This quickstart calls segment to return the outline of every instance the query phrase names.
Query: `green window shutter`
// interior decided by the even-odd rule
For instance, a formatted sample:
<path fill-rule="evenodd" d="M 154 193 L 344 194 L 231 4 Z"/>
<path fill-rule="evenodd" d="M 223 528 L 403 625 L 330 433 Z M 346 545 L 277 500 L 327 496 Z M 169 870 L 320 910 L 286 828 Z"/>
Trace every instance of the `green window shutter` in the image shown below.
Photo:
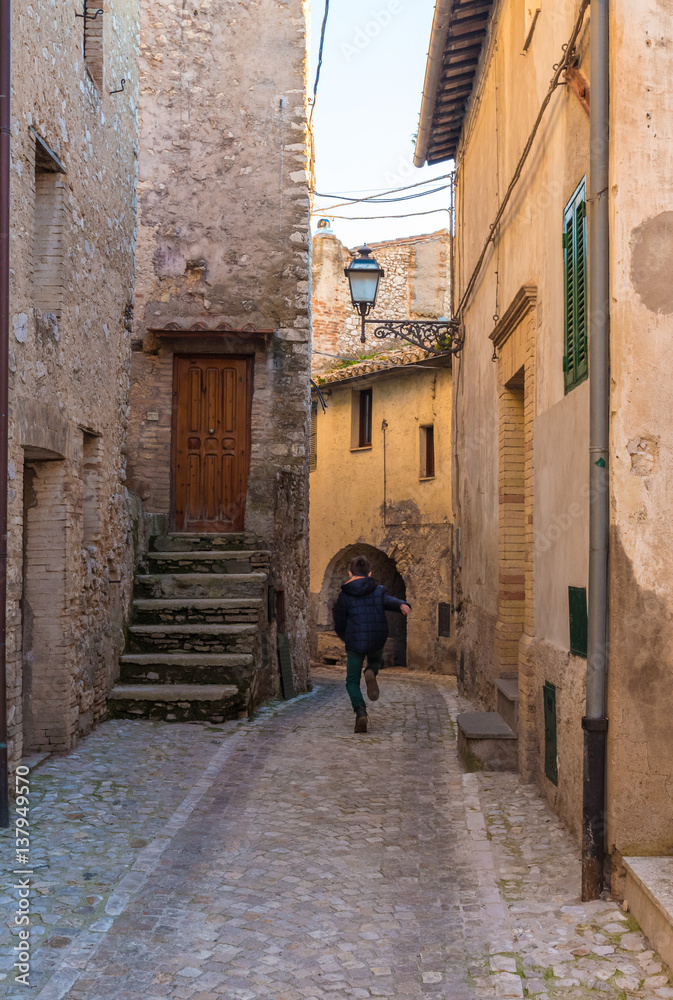
<path fill-rule="evenodd" d="M 565 389 L 566 393 L 588 377 L 588 307 L 586 183 L 584 179 L 565 209 L 563 242 L 564 264 L 564 352 L 563 365 Z"/>
<path fill-rule="evenodd" d="M 318 404 L 317 402 L 312 402 L 311 407 L 311 422 L 310 445 L 310 472 L 317 470 L 317 426 Z"/>
<path fill-rule="evenodd" d="M 587 274 L 587 219 L 585 193 L 583 188 L 581 195 L 581 200 L 575 210 L 575 232 L 576 238 L 575 259 L 576 263 L 575 271 L 576 322 L 575 339 L 576 380 L 577 385 L 588 377 L 588 297 Z"/>
<path fill-rule="evenodd" d="M 564 281 L 565 303 L 565 349 L 563 366 L 565 377 L 565 389 L 567 393 L 573 387 L 575 368 L 574 335 L 575 318 L 574 309 L 574 215 L 566 211 L 564 223 Z"/>
<path fill-rule="evenodd" d="M 570 635 L 570 650 L 573 655 L 587 658 L 588 644 L 588 613 L 586 588 L 569 587 L 569 613 Z"/>
<path fill-rule="evenodd" d="M 556 688 L 553 684 L 545 683 L 543 691 L 544 705 L 545 751 L 545 775 L 554 785 L 558 785 L 557 740 Z"/>

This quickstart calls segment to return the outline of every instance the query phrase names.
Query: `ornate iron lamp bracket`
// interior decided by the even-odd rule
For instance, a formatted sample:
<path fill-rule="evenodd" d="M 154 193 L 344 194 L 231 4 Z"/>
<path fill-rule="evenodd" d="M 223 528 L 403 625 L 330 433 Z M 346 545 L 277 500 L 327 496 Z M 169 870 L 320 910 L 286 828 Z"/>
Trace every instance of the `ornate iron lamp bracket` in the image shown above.
<path fill-rule="evenodd" d="M 462 350 L 463 344 L 462 328 L 459 320 L 433 321 L 420 321 L 368 320 L 362 317 L 362 342 L 365 342 L 365 325 L 375 325 L 374 336 L 379 339 L 385 339 L 391 337 L 405 341 L 431 353 L 442 354 L 449 352 L 456 355 Z"/>

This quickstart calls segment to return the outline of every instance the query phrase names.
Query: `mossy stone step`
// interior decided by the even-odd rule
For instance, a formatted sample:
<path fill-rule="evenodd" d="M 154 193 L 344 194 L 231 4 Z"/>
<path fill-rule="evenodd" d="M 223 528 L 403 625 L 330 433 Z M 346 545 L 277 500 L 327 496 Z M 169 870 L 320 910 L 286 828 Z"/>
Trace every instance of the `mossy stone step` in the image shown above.
<path fill-rule="evenodd" d="M 265 550 L 266 546 L 264 540 L 253 534 L 247 533 L 182 533 L 176 532 L 153 536 L 150 540 L 150 551 L 172 551 L 176 552 L 199 551 L 232 551 L 244 549 Z"/>
<path fill-rule="evenodd" d="M 238 574 L 252 572 L 268 565 L 270 558 L 270 552 L 259 550 L 238 550 L 234 551 L 182 551 L 178 552 L 162 551 L 149 552 L 144 560 L 152 573 L 215 573 L 222 574 L 233 573 Z"/>
<path fill-rule="evenodd" d="M 150 625 L 132 625 L 128 630 L 129 652 L 149 652 L 153 651 L 176 652 L 252 652 L 252 646 L 259 627 L 255 624 L 190 624 L 171 625 L 158 624 Z"/>
<path fill-rule="evenodd" d="M 253 597 L 260 594 L 269 577 L 263 572 L 250 572 L 241 574 L 195 573 L 142 574 L 135 578 L 135 594 L 137 599 L 232 599 L 238 597 Z"/>
<path fill-rule="evenodd" d="M 126 653 L 120 659 L 120 683 L 138 685 L 145 684 L 232 684 L 245 688 L 249 682 L 254 663 L 253 654 L 196 654 L 172 653 L 131 654 Z"/>
<path fill-rule="evenodd" d="M 248 623 L 257 624 L 263 603 L 261 598 L 251 597 L 199 599 L 192 598 L 176 599 L 139 599 L 134 601 L 133 609 L 134 615 L 134 624 L 179 624 L 183 623 L 196 624 L 225 624 Z"/>
<path fill-rule="evenodd" d="M 244 699 L 236 685 L 177 684 L 159 685 L 118 685 L 113 688 L 108 701 L 109 714 L 114 718 L 139 718 L 162 719 L 169 721 L 190 721 L 195 720 L 219 722 L 239 714 L 244 705 Z"/>

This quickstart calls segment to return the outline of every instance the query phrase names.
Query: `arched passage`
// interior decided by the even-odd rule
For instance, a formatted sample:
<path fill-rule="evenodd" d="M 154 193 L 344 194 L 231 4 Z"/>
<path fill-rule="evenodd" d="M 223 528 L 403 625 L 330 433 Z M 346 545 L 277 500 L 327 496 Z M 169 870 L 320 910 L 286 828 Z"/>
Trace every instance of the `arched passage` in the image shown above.
<path fill-rule="evenodd" d="M 349 565 L 356 555 L 364 555 L 369 561 L 372 567 L 372 575 L 375 580 L 386 587 L 392 596 L 406 600 L 406 584 L 398 569 L 396 562 L 381 550 L 371 545 L 359 543 L 345 547 L 332 558 L 326 570 L 321 591 L 320 609 L 318 627 L 330 631 L 333 627 L 332 609 L 339 595 L 341 586 L 348 578 Z M 407 622 L 405 616 L 395 613 L 388 613 L 390 636 L 394 645 L 394 665 L 407 666 Z"/>

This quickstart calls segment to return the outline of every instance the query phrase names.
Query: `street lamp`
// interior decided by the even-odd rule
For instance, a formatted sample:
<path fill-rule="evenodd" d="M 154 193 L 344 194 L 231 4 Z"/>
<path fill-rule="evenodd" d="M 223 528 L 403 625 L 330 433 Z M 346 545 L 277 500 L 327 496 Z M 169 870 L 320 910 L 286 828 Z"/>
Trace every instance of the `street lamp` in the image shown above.
<path fill-rule="evenodd" d="M 349 281 L 351 297 L 354 307 L 359 311 L 364 323 L 364 319 L 375 305 L 380 281 L 386 274 L 373 257 L 371 250 L 366 244 L 358 249 L 359 256 L 354 258 L 344 272 Z"/>
<path fill-rule="evenodd" d="M 374 336 L 382 340 L 391 336 L 406 341 L 433 353 L 444 353 L 448 351 L 457 354 L 462 347 L 459 321 L 442 318 L 436 321 L 384 320 L 370 320 L 366 319 L 371 310 L 375 307 L 380 281 L 386 274 L 373 256 L 371 248 L 365 244 L 357 250 L 357 254 L 344 272 L 349 282 L 351 298 L 354 306 L 361 316 L 361 342 L 366 343 L 366 324 L 376 324 Z"/>

